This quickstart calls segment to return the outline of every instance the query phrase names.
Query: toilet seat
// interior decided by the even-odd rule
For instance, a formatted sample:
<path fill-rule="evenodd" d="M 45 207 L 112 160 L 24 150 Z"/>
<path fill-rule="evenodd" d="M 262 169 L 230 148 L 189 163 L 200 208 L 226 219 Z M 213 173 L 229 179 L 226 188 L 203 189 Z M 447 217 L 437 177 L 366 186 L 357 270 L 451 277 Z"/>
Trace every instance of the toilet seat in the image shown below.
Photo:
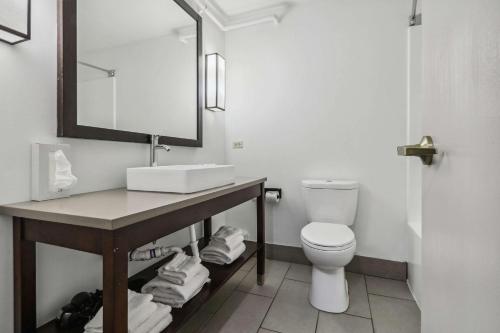
<path fill-rule="evenodd" d="M 301 240 L 310 247 L 325 251 L 339 251 L 347 249 L 355 245 L 355 237 L 353 231 L 348 226 L 344 225 L 330 223 L 316 222 L 312 222 L 301 229 Z"/>

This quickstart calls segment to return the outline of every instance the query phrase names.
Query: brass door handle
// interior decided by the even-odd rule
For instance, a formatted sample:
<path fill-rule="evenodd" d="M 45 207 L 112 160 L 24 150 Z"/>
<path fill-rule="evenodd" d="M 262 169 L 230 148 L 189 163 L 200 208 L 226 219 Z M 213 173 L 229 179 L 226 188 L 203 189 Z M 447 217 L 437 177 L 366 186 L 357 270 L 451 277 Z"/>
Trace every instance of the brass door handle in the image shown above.
<path fill-rule="evenodd" d="M 431 136 L 424 136 L 421 140 L 419 144 L 414 145 L 398 146 L 397 149 L 398 155 L 403 156 L 416 156 L 420 157 L 424 165 L 431 165 L 433 161 L 433 155 L 437 154 L 437 150 L 434 146 L 433 141 Z"/>

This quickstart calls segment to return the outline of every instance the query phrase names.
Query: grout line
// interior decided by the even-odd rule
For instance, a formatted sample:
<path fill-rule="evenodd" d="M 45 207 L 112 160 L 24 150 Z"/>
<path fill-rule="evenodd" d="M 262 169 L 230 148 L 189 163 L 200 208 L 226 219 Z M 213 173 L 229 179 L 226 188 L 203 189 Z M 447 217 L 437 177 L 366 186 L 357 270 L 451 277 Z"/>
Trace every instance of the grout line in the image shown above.
<path fill-rule="evenodd" d="M 283 276 L 283 278 L 278 288 L 277 289 L 275 296 L 274 296 L 272 301 L 263 318 L 259 326 L 261 328 L 267 329 L 264 327 L 262 327 L 262 325 L 266 318 L 275 301 L 275 299 L 285 280 L 285 277 L 291 267 L 291 263 L 289 263 L 287 270 Z"/>
<path fill-rule="evenodd" d="M 369 317 L 366 317 L 359 315 L 352 314 L 345 312 L 339 314 L 343 314 L 349 316 L 360 318 L 371 320 L 373 318 Z"/>
<path fill-rule="evenodd" d="M 285 275 L 285 279 L 293 281 L 305 283 L 311 285 L 311 282 L 300 280 L 292 278 L 286 277 Z"/>
<path fill-rule="evenodd" d="M 371 309 L 370 298 L 369 296 L 367 283 L 366 279 L 366 275 L 362 274 L 365 283 L 366 293 L 369 309 L 370 315 L 370 319 L 372 327 L 372 331 L 375 333 L 375 326 L 373 320 L 373 314 Z"/>
<path fill-rule="evenodd" d="M 398 297 L 384 295 L 371 292 L 368 292 L 369 295 L 373 295 L 383 297 L 395 299 L 407 301 L 416 303 L 417 302 L 413 299 L 410 299 Z"/>
<path fill-rule="evenodd" d="M 317 310 L 317 316 L 316 320 L 315 333 L 317 333 L 319 321 L 319 316 L 321 311 L 319 310 Z"/>

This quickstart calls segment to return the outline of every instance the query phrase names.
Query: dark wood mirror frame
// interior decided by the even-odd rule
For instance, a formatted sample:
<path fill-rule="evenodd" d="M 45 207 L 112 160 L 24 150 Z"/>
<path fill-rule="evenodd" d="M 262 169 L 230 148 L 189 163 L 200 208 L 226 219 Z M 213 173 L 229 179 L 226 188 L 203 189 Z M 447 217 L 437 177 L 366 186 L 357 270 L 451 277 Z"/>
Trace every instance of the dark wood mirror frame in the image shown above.
<path fill-rule="evenodd" d="M 58 0 L 58 7 L 58 113 L 58 126 L 57 137 L 64 137 L 142 143 L 151 143 L 150 135 L 158 133 L 140 133 L 80 125 L 77 124 L 77 0 Z M 192 139 L 164 136 L 160 137 L 159 143 L 176 146 L 201 147 L 203 135 L 202 130 L 202 82 L 201 78 L 202 68 L 202 18 L 183 0 L 164 0 L 175 2 L 189 15 L 196 21 L 197 41 L 197 139 Z"/>

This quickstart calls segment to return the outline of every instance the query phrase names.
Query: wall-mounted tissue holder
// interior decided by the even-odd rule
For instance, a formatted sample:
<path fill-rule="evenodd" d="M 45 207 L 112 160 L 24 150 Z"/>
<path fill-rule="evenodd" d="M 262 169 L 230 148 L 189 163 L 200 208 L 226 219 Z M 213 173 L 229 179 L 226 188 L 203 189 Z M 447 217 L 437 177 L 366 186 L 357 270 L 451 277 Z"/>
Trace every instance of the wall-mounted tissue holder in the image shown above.
<path fill-rule="evenodd" d="M 68 159 L 70 151 L 70 146 L 66 144 L 42 144 L 36 143 L 32 145 L 32 192 L 31 199 L 35 201 L 41 201 L 60 198 L 69 197 L 71 188 L 77 183 L 77 178 L 72 173 L 71 164 Z"/>
<path fill-rule="evenodd" d="M 280 188 L 266 188 L 264 189 L 266 201 L 270 202 L 279 203 L 282 197 L 282 189 Z"/>

